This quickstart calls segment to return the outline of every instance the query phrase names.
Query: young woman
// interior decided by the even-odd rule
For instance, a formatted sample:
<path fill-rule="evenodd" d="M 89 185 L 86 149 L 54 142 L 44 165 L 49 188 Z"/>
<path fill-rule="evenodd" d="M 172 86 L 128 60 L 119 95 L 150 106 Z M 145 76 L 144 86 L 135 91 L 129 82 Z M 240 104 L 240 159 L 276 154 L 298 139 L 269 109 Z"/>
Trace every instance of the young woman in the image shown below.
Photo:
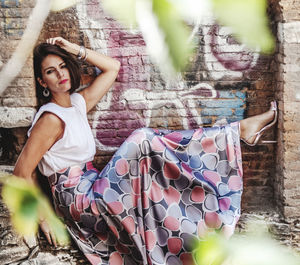
<path fill-rule="evenodd" d="M 57 211 L 64 219 L 72 237 L 92 264 L 184 264 L 192 260 L 191 254 L 194 239 L 213 229 L 221 230 L 227 237 L 232 234 L 240 214 L 240 203 L 242 191 L 242 170 L 240 138 L 250 145 L 255 145 L 264 131 L 276 123 L 277 113 L 276 103 L 272 101 L 270 110 L 262 114 L 226 126 L 178 131 L 160 130 L 145 128 L 135 130 L 121 146 L 104 169 L 99 173 L 91 164 L 95 154 L 95 144 L 86 115 L 106 93 L 113 83 L 119 71 L 120 63 L 116 60 L 71 43 L 60 37 L 50 39 L 34 48 L 34 70 L 36 82 L 36 93 L 39 101 L 43 104 L 37 113 L 28 134 L 29 138 L 19 157 L 14 170 L 14 174 L 30 180 L 34 169 L 38 166 L 41 173 L 48 177 Z M 99 68 L 102 72 L 91 85 L 78 93 L 74 92 L 79 86 L 80 82 L 79 68 L 73 54 Z M 50 231 L 46 222 L 41 220 L 40 225 L 50 244 L 56 245 L 55 235 Z"/>

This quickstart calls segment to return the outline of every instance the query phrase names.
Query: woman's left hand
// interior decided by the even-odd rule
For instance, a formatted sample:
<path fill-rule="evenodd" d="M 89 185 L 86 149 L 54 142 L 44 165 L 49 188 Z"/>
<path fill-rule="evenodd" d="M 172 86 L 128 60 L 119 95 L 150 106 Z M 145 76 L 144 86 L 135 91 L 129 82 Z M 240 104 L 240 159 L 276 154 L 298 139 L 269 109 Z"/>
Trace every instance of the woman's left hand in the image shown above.
<path fill-rule="evenodd" d="M 51 245 L 53 244 L 56 248 L 57 246 L 57 244 L 55 235 L 51 230 L 49 227 L 48 222 L 47 224 L 46 220 L 41 219 L 40 222 L 40 227 L 43 232 L 44 233 L 49 244 Z"/>
<path fill-rule="evenodd" d="M 55 38 L 50 38 L 46 40 L 46 42 L 53 45 L 57 45 L 68 52 L 69 52 L 76 55 L 78 54 L 79 46 L 73 43 L 72 43 L 61 37 L 53 37 Z"/>

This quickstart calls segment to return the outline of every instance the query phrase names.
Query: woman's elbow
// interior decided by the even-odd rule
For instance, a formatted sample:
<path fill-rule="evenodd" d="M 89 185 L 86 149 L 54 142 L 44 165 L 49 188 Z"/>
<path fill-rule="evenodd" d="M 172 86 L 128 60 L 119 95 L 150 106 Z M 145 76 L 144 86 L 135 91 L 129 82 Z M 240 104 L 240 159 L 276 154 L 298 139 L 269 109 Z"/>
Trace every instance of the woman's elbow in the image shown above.
<path fill-rule="evenodd" d="M 27 171 L 26 168 L 22 167 L 17 163 L 13 171 L 13 175 L 27 179 L 29 179 L 29 181 L 32 177 L 32 171 L 31 173 L 28 169 Z"/>
<path fill-rule="evenodd" d="M 113 69 L 117 74 L 119 72 L 121 65 L 120 61 L 117 60 L 117 59 L 113 59 L 115 60 L 114 65 L 114 69 Z"/>

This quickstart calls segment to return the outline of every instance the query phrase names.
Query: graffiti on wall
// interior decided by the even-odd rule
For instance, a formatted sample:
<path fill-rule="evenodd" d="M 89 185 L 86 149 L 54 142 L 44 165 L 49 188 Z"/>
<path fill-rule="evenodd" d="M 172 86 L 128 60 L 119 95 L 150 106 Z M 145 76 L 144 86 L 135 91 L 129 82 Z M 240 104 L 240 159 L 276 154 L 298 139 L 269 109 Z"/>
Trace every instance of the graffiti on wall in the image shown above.
<path fill-rule="evenodd" d="M 231 35 L 230 29 L 215 24 L 211 26 L 207 35 L 208 37 L 208 44 L 205 45 L 206 49 L 205 53 L 206 61 L 208 69 L 212 72 L 212 76 L 216 79 L 224 77 L 219 73 L 226 73 L 226 75 L 231 75 L 237 77 L 242 77 L 243 71 L 249 70 L 255 66 L 259 57 L 259 52 L 249 52 L 244 45 L 239 44 L 235 40 Z M 209 56 L 214 57 L 211 61 Z M 214 71 L 218 70 L 219 74 Z"/>
<path fill-rule="evenodd" d="M 118 59 L 121 63 L 121 67 L 117 81 L 112 89 L 98 105 L 96 110 L 90 118 L 97 143 L 99 149 L 112 150 L 121 144 L 124 140 L 134 129 L 152 125 L 157 117 L 167 118 L 158 114 L 163 107 L 172 108 L 181 121 L 181 127 L 186 130 L 203 124 L 208 114 L 218 116 L 235 115 L 239 117 L 243 116 L 243 107 L 245 99 L 245 90 L 239 90 L 235 93 L 215 90 L 216 81 L 226 77 L 238 82 L 242 76 L 244 71 L 254 67 L 258 58 L 258 53 L 250 53 L 241 45 L 235 42 L 227 29 L 212 23 L 213 19 L 204 26 L 196 25 L 204 36 L 204 44 L 198 49 L 202 49 L 198 56 L 198 60 L 204 62 L 203 67 L 209 81 L 201 81 L 191 84 L 187 78 L 181 75 L 174 80 L 164 80 L 151 63 L 147 54 L 146 46 L 140 32 L 126 29 L 103 13 L 100 3 L 90 0 L 85 0 L 77 5 L 77 12 L 80 23 L 80 30 L 84 32 L 88 38 L 90 47 Z M 215 102 L 212 99 L 223 97 L 227 100 Z M 169 125 L 166 118 L 165 124 L 160 123 L 161 127 Z"/>

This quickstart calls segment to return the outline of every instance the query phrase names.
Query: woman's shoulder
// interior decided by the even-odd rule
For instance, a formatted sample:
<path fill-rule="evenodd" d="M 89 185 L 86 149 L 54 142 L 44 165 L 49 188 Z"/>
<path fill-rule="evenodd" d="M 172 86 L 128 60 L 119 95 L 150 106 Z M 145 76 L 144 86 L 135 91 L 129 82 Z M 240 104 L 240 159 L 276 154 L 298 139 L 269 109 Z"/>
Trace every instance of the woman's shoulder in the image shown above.
<path fill-rule="evenodd" d="M 40 121 L 47 124 L 52 125 L 59 125 L 63 122 L 60 117 L 58 117 L 55 113 L 47 111 L 46 111 L 44 112 L 43 112 L 39 119 L 39 121 Z"/>
<path fill-rule="evenodd" d="M 71 101 L 73 101 L 82 100 L 83 98 L 82 93 L 80 92 L 75 92 L 70 95 Z"/>
<path fill-rule="evenodd" d="M 86 103 L 84 98 L 82 94 L 83 93 L 77 92 L 71 94 L 71 101 L 72 105 L 78 108 L 83 115 L 86 115 Z"/>
<path fill-rule="evenodd" d="M 31 132 L 34 127 L 39 127 L 41 126 L 47 128 L 47 126 L 52 127 L 58 126 L 59 127 L 64 125 L 65 121 L 64 115 L 63 115 L 61 111 L 56 105 L 56 104 L 51 103 L 47 103 L 39 108 L 39 109 L 35 115 L 31 127 L 28 131 L 27 133 L 28 137 L 31 133 Z M 35 126 L 38 124 L 40 126 Z"/>
<path fill-rule="evenodd" d="M 46 137 L 54 137 L 55 139 L 63 133 L 64 129 L 64 123 L 58 116 L 53 113 L 49 112 L 44 112 L 36 122 L 32 129 L 32 132 L 39 133 L 40 133 Z"/>

